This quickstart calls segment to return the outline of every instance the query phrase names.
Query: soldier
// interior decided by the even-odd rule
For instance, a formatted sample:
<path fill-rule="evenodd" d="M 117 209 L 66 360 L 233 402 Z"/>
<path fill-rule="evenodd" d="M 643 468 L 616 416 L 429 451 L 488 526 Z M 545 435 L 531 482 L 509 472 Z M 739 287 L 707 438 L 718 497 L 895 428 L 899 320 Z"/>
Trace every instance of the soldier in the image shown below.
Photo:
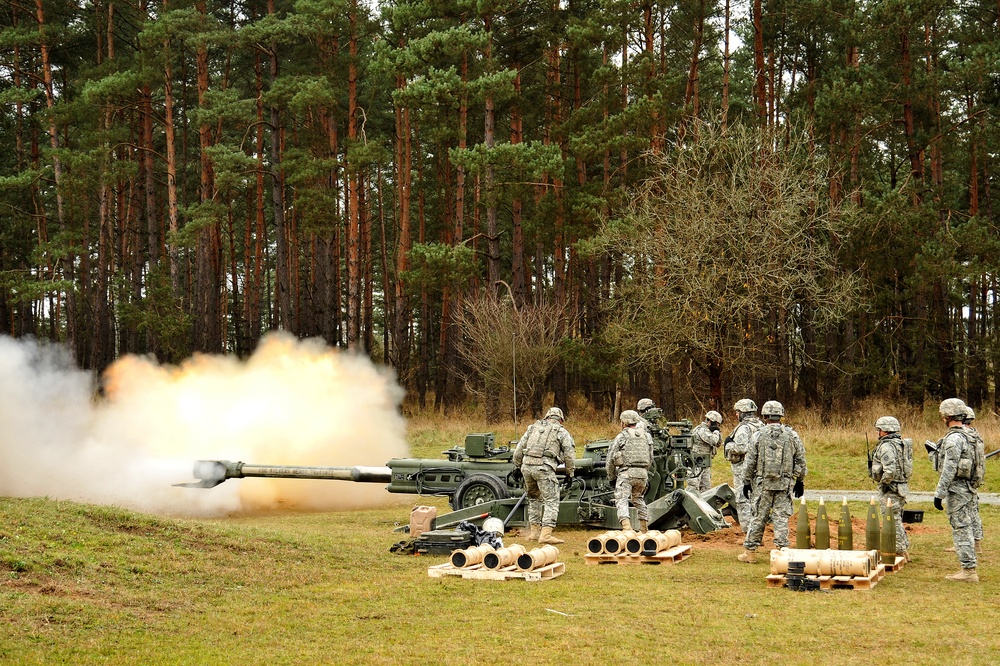
<path fill-rule="evenodd" d="M 966 409 L 964 402 L 957 398 L 948 398 L 940 404 L 939 411 L 949 430 L 938 443 L 937 449 L 940 473 L 939 482 L 935 492 L 934 503 L 935 509 L 942 510 L 946 499 L 949 522 L 951 526 L 954 547 L 961 566 L 961 571 L 946 576 L 947 580 L 975 583 L 979 582 L 973 529 L 976 488 L 982 472 L 982 461 L 977 465 L 975 444 L 969 436 L 964 424 Z"/>
<path fill-rule="evenodd" d="M 901 438 L 899 421 L 893 416 L 881 416 L 874 424 L 879 440 L 873 453 L 869 474 L 873 481 L 879 485 L 880 502 L 884 516 L 889 501 L 895 522 L 896 538 L 896 554 L 909 561 L 909 542 L 902 519 L 902 511 L 907 499 L 909 481 L 912 471 L 912 442 Z"/>
<path fill-rule="evenodd" d="M 744 542 L 745 551 L 738 556 L 739 562 L 756 563 L 756 548 L 761 545 L 764 530 L 768 517 L 774 521 L 774 547 L 779 548 L 788 546 L 789 519 L 792 513 L 791 491 L 797 499 L 804 494 L 804 479 L 807 473 L 804 446 L 798 434 L 790 427 L 779 423 L 784 415 L 784 407 L 778 401 L 767 401 L 760 412 L 767 422 L 754 436 L 746 454 L 743 486 L 740 492 L 746 498 L 750 497 L 752 480 L 757 483 L 754 514 Z"/>
<path fill-rule="evenodd" d="M 528 540 L 546 544 L 564 543 L 552 534 L 557 521 L 559 509 L 559 485 L 555 471 L 558 464 L 564 463 L 567 478 L 572 479 L 574 473 L 575 445 L 573 438 L 561 424 L 564 420 L 563 413 L 558 407 L 551 407 L 543 419 L 536 422 L 529 427 L 519 441 L 513 455 L 513 462 L 523 475 L 528 501 L 528 520 L 530 528 Z"/>
<path fill-rule="evenodd" d="M 644 500 L 644 495 L 648 482 L 648 472 L 653 456 L 653 442 L 651 436 L 638 426 L 640 419 L 638 412 L 626 409 L 620 416 L 622 430 L 610 445 L 607 456 L 606 469 L 609 481 L 614 485 L 617 514 L 623 530 L 632 530 L 629 515 L 629 502 L 635 505 L 641 532 L 646 532 L 648 528 L 649 512 Z"/>
<path fill-rule="evenodd" d="M 764 425 L 757 417 L 757 405 L 751 399 L 745 398 L 735 402 L 734 408 L 739 422 L 724 443 L 723 452 L 725 457 L 731 464 L 731 470 L 733 474 L 733 488 L 737 495 L 737 513 L 741 531 L 747 531 L 753 515 L 752 503 L 740 493 L 744 483 L 744 460 L 753 435 Z"/>
<path fill-rule="evenodd" d="M 639 415 L 639 428 L 647 432 L 651 432 L 653 428 L 658 427 L 660 414 L 651 398 L 643 398 L 638 401 L 636 409 Z M 656 417 L 653 416 L 655 410 Z"/>
<path fill-rule="evenodd" d="M 722 415 L 716 411 L 710 411 L 706 413 L 704 421 L 695 427 L 692 431 L 692 454 L 706 454 L 713 458 L 721 441 L 720 426 L 723 421 Z M 711 487 L 711 460 L 708 465 L 696 476 L 690 480 L 690 489 L 699 493 L 706 491 Z"/>
<path fill-rule="evenodd" d="M 976 417 L 973 409 L 967 405 L 964 422 L 965 426 L 977 449 L 977 453 L 985 461 L 985 443 L 980 433 L 972 424 Z M 979 496 L 977 487 L 976 491 L 974 505 L 974 515 L 973 530 L 977 555 L 982 553 L 983 528 L 979 508 Z M 955 548 L 945 549 L 950 552 L 955 552 Z"/>

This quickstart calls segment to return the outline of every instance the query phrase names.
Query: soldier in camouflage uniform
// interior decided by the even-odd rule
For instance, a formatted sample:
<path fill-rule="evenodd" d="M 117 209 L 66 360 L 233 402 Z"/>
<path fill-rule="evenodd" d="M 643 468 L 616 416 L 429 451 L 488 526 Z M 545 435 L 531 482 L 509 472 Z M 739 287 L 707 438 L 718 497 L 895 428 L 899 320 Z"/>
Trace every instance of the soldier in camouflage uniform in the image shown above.
<path fill-rule="evenodd" d="M 635 505 L 641 533 L 648 530 L 649 511 L 643 497 L 648 483 L 648 470 L 653 460 L 653 442 L 649 433 L 638 427 L 640 416 L 635 410 L 625 410 L 620 416 L 622 429 L 609 447 L 606 464 L 606 470 L 609 481 L 614 485 L 617 516 L 624 530 L 632 530 L 629 514 L 629 502 Z"/>
<path fill-rule="evenodd" d="M 757 417 L 757 406 L 754 401 L 745 398 L 735 402 L 734 409 L 738 418 L 738 424 L 726 439 L 723 448 L 723 454 L 730 463 L 733 476 L 733 488 L 737 494 L 737 514 L 741 530 L 745 532 L 749 527 L 753 514 L 752 503 L 739 493 L 744 484 L 744 462 L 752 437 L 764 425 Z"/>
<path fill-rule="evenodd" d="M 979 583 L 973 530 L 975 495 L 975 445 L 966 431 L 964 421 L 967 406 L 959 399 L 950 397 L 940 404 L 939 411 L 948 428 L 948 432 L 937 444 L 937 467 L 940 471 L 940 478 L 935 492 L 934 507 L 943 511 L 945 500 L 956 553 L 962 568 L 960 572 L 945 577 L 951 581 Z"/>
<path fill-rule="evenodd" d="M 872 463 L 869 473 L 873 481 L 879 485 L 881 507 L 884 515 L 886 510 L 887 503 L 891 501 L 896 533 L 896 554 L 908 559 L 909 542 L 902 519 L 902 510 L 906 503 L 908 492 L 908 483 L 912 469 L 912 442 L 901 439 L 899 421 L 893 416 L 882 416 L 874 423 L 879 439 L 872 456 Z"/>
<path fill-rule="evenodd" d="M 559 509 L 559 485 L 555 471 L 560 462 L 564 464 L 567 478 L 571 479 L 574 475 L 575 445 L 573 438 L 563 426 L 563 412 L 557 407 L 551 407 L 544 418 L 529 426 L 519 441 L 513 455 L 513 462 L 523 475 L 528 501 L 529 540 L 545 544 L 558 544 L 564 542 L 551 534 L 557 522 Z"/>
<path fill-rule="evenodd" d="M 740 492 L 744 497 L 750 497 L 753 480 L 757 488 L 754 498 L 755 510 L 744 543 L 745 552 L 738 556 L 739 562 L 756 563 L 756 550 L 761 544 L 764 530 L 768 517 L 774 521 L 774 547 L 779 548 L 788 546 L 789 519 L 792 513 L 792 504 L 790 492 L 798 499 L 804 492 L 804 479 L 807 473 L 804 446 L 798 434 L 790 427 L 779 423 L 784 414 L 784 407 L 778 401 L 767 401 L 760 412 L 767 422 L 754 436 L 746 454 L 743 486 Z"/>
<path fill-rule="evenodd" d="M 967 405 L 964 423 L 969 434 L 975 445 L 979 451 L 981 456 L 985 456 L 985 443 L 980 433 L 972 424 L 976 417 L 973 409 Z M 982 554 L 983 527 L 979 507 L 979 496 L 977 487 L 976 491 L 974 505 L 974 515 L 973 530 L 975 542 L 975 547 L 977 554 Z M 954 553 L 954 548 L 950 550 Z"/>
<path fill-rule="evenodd" d="M 706 413 L 704 421 L 695 427 L 692 431 L 692 454 L 706 454 L 713 458 L 721 441 L 720 426 L 723 421 L 722 415 L 716 411 L 710 411 Z M 700 493 L 711 488 L 711 463 L 698 474 L 692 478 L 689 485 L 691 490 Z"/>
<path fill-rule="evenodd" d="M 652 410 L 656 409 L 655 403 L 649 398 L 643 398 L 638 401 L 636 409 L 639 416 L 638 428 L 647 432 L 651 432 L 652 428 L 658 425 L 647 418 L 646 414 Z"/>

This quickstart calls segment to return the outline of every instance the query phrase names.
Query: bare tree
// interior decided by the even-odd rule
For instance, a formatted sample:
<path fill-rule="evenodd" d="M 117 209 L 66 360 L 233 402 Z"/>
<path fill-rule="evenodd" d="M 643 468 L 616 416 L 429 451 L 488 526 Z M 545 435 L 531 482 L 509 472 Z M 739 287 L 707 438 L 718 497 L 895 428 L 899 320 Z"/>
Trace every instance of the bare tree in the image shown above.
<path fill-rule="evenodd" d="M 509 299 L 501 299 L 488 293 L 477 299 L 467 301 L 459 317 L 458 328 L 463 331 L 467 342 L 458 349 L 471 370 L 465 381 L 469 391 L 482 398 L 487 407 L 487 419 L 491 422 L 502 420 L 505 406 L 510 408 L 509 413 L 515 416 L 531 395 L 542 389 L 560 354 L 560 342 L 564 328 L 565 308 L 562 304 L 541 304 L 518 307 Z"/>
<path fill-rule="evenodd" d="M 804 321 L 818 331 L 834 323 L 858 306 L 860 290 L 857 278 L 840 270 L 830 239 L 845 237 L 854 219 L 845 204 L 831 201 L 823 177 L 830 172 L 811 151 L 807 140 L 733 123 L 724 132 L 720 123 L 702 123 L 690 144 L 678 145 L 663 154 L 649 154 L 652 174 L 637 190 L 617 219 L 604 222 L 595 246 L 623 257 L 627 278 L 610 301 L 610 337 L 631 360 L 659 365 L 688 356 L 708 377 L 712 406 L 722 406 L 722 373 L 738 364 L 751 369 L 775 362 L 782 347 L 799 351 L 786 357 L 801 359 L 800 335 Z"/>

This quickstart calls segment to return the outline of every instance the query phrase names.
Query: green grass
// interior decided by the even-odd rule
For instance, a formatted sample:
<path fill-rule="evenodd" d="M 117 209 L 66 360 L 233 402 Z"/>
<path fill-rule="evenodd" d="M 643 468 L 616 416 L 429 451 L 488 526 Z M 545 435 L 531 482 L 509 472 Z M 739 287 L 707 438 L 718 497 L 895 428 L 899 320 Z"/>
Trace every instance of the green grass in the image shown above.
<path fill-rule="evenodd" d="M 918 664 L 991 664 L 1000 642 L 992 625 L 1000 595 L 999 539 L 992 530 L 1000 511 L 984 506 L 987 538 L 979 586 L 948 583 L 941 576 L 957 569 L 955 556 L 941 551 L 951 541 L 944 515 L 930 509 L 912 537 L 915 561 L 869 590 L 798 593 L 765 587 L 766 565 L 738 564 L 739 535 L 693 536 L 694 556 L 674 566 L 587 566 L 583 559 L 588 530 L 561 530 L 566 575 L 543 583 L 472 581 L 428 578 L 426 568 L 447 559 L 391 555 L 387 547 L 401 537 L 390 529 L 406 517 L 415 497 L 379 510 L 330 513 L 289 513 L 215 520 L 183 520 L 145 516 L 117 509 L 38 499 L 0 499 L 0 664 L 455 664 L 478 663 L 593 664 L 665 662 L 687 664 L 749 663 L 840 664 L 904 662 Z M 854 516 L 864 516 L 862 503 L 854 503 Z"/>

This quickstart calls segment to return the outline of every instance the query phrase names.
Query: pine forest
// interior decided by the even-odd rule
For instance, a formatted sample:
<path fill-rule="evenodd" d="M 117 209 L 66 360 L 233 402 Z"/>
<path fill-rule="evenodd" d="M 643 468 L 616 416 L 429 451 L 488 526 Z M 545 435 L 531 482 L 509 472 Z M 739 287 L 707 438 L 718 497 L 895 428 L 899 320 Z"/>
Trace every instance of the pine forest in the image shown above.
<path fill-rule="evenodd" d="M 918 404 L 958 395 L 977 408 L 997 409 L 1000 396 L 999 205 L 993 206 L 1000 161 L 1000 2 L 977 0 L 273 0 L 5 0 L 0 6 L 0 316 L 4 334 L 59 343 L 96 376 L 126 353 L 177 363 L 196 353 L 249 355 L 272 329 L 350 350 L 391 368 L 407 391 L 408 408 L 448 412 L 474 401 L 492 421 L 509 415 L 513 400 L 522 413 L 581 400 L 612 414 L 637 397 L 651 396 L 669 415 L 729 406 L 744 394 L 833 411 L 874 395 Z"/>

